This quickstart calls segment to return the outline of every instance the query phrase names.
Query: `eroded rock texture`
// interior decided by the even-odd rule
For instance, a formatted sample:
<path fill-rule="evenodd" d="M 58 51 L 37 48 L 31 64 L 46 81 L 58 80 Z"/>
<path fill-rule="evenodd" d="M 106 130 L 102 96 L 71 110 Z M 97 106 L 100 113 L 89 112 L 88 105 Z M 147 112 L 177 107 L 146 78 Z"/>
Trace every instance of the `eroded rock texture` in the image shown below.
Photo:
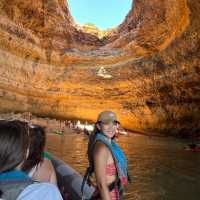
<path fill-rule="evenodd" d="M 29 111 L 37 115 L 68 118 L 78 118 L 94 121 L 98 113 L 106 108 L 116 111 L 123 126 L 131 130 L 141 130 L 159 132 L 169 134 L 198 132 L 200 125 L 200 16 L 200 2 L 196 0 L 135 0 L 132 8 L 122 24 L 115 29 L 109 30 L 104 37 L 99 38 L 93 34 L 87 33 L 80 27 L 76 25 L 69 11 L 65 0 L 0 0 L 0 112 L 7 112 L 13 111 L 20 112 Z"/>

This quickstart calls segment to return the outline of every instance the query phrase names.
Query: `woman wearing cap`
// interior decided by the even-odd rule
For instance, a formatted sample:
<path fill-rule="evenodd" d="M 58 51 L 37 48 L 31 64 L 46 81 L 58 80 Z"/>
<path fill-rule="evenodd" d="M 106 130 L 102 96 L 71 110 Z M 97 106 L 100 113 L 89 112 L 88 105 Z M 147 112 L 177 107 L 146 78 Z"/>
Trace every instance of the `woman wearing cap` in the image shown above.
<path fill-rule="evenodd" d="M 88 157 L 90 165 L 88 173 L 89 177 L 94 171 L 96 181 L 97 191 L 93 199 L 112 200 L 117 200 L 122 199 L 122 195 L 123 189 L 127 182 L 128 178 L 127 163 L 126 159 L 120 149 L 117 145 L 114 140 L 116 131 L 119 125 L 119 123 L 117 119 L 116 114 L 111 111 L 105 111 L 100 113 L 97 119 L 94 132 L 90 138 L 88 146 Z"/>

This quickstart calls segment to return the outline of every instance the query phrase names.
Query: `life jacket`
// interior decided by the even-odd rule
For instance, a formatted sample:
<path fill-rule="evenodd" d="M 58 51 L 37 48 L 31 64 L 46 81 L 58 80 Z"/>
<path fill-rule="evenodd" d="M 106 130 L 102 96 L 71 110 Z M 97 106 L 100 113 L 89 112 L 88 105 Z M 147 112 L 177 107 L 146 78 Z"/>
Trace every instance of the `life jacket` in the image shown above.
<path fill-rule="evenodd" d="M 117 178 L 116 182 L 120 193 L 121 195 L 123 192 L 123 182 L 121 182 L 125 179 L 126 182 L 131 181 L 130 178 L 130 176 L 128 174 L 128 164 L 126 159 L 124 155 L 117 144 L 116 144 L 114 139 L 110 141 L 106 136 L 100 133 L 96 133 L 98 134 L 92 134 L 89 139 L 88 148 L 88 156 L 89 166 L 86 171 L 82 184 L 81 191 L 84 198 L 83 190 L 86 180 L 89 185 L 91 184 L 90 179 L 94 171 L 93 153 L 94 147 L 97 141 L 98 141 L 106 145 L 106 146 L 110 151 L 111 152 L 116 166 L 117 172 Z"/>
<path fill-rule="evenodd" d="M 0 198 L 7 200 L 16 200 L 17 198 L 24 189 L 28 186 L 34 183 L 36 181 L 34 181 L 25 174 L 23 172 L 19 171 L 10 171 L 12 172 L 0 173 L 0 190 L 2 194 Z"/>

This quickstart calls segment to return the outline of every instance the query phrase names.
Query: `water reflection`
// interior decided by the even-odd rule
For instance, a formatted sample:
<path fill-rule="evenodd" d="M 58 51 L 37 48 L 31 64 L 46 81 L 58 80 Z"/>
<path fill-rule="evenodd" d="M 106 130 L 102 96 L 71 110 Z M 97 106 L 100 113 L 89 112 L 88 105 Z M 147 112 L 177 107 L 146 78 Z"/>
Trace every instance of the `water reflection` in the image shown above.
<path fill-rule="evenodd" d="M 195 153 L 184 151 L 183 147 L 187 142 L 172 138 L 152 138 L 141 136 L 135 136 L 129 137 L 125 136 L 121 136 L 117 141 L 120 146 L 127 157 L 129 164 L 129 170 L 132 177 L 133 181 L 127 188 L 125 199 L 129 200 L 176 200 L 183 199 L 200 200 L 200 153 Z M 68 135 L 66 136 L 48 135 L 47 150 L 71 165 L 76 170 L 83 175 L 87 165 L 87 157 L 86 153 L 87 145 L 87 138 L 82 135 Z"/>

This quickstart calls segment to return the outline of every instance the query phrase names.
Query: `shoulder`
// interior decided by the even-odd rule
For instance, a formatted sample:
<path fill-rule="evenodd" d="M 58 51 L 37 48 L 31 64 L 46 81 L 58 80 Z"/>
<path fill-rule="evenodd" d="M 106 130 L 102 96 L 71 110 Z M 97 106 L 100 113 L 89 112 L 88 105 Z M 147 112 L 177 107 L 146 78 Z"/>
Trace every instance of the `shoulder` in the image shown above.
<path fill-rule="evenodd" d="M 97 156 L 101 156 L 108 157 L 109 153 L 109 150 L 106 146 L 106 145 L 98 141 L 97 141 L 94 147 L 93 155 L 94 157 Z"/>
<path fill-rule="evenodd" d="M 51 172 L 54 171 L 54 168 L 51 161 L 49 159 L 45 158 L 44 158 L 42 162 L 39 163 L 39 166 L 38 164 L 35 172 L 33 175 L 34 176 L 38 176 L 36 175 L 40 176 L 43 176 L 45 173 L 45 175 L 53 173 Z"/>
<path fill-rule="evenodd" d="M 17 199 L 18 200 L 42 200 L 47 198 L 47 194 L 48 196 L 48 200 L 62 200 L 61 194 L 60 193 L 58 189 L 55 185 L 48 183 L 35 183 L 28 186 L 28 187 L 24 189 L 22 193 L 21 193 Z"/>
<path fill-rule="evenodd" d="M 41 162 L 39 166 L 42 168 L 48 169 L 52 169 L 53 167 L 51 160 L 47 159 L 49 158 L 44 158 L 42 162 Z"/>

